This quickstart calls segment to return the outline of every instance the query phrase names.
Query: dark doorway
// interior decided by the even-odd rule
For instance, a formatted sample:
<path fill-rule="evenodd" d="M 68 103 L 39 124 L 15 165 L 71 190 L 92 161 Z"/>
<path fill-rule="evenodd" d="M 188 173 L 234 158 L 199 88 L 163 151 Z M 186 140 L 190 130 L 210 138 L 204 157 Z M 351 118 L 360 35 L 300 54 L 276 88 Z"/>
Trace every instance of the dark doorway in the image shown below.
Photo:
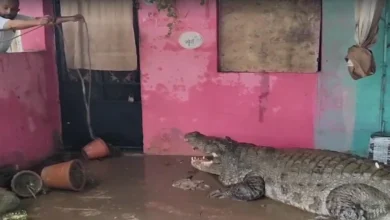
<path fill-rule="evenodd" d="M 140 88 L 140 81 L 139 58 L 138 60 L 138 70 L 129 72 L 107 71 L 92 71 L 92 82 L 90 111 L 92 128 L 96 136 L 102 138 L 107 142 L 124 150 L 131 150 L 142 151 L 143 145 L 142 122 L 142 110 Z M 59 78 L 60 98 L 62 121 L 63 140 L 66 150 L 80 150 L 81 147 L 91 141 L 86 120 L 86 111 L 81 84 L 77 71 L 66 69 L 66 60 L 64 54 L 64 44 L 61 32 L 57 27 L 56 32 L 57 64 Z M 139 40 L 138 13 L 136 0 L 134 0 L 133 11 L 134 9 L 134 26 L 138 57 L 139 57 Z M 55 16 L 61 16 L 60 0 L 54 0 L 54 4 Z M 78 70 L 83 75 L 87 74 L 89 70 Z M 90 85 L 87 81 L 85 84 L 87 91 Z"/>

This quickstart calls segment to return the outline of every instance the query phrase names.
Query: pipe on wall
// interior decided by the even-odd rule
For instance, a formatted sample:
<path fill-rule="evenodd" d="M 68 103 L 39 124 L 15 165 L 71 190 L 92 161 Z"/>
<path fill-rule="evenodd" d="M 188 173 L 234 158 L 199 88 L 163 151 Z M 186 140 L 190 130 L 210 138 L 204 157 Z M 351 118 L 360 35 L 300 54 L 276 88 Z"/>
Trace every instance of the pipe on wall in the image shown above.
<path fill-rule="evenodd" d="M 379 119 L 380 124 L 381 132 L 384 133 L 386 128 L 385 129 L 384 113 L 385 109 L 384 108 L 384 100 L 386 92 L 387 76 L 387 66 L 388 68 L 387 61 L 387 53 L 388 31 L 389 27 L 388 14 L 388 8 L 387 8 L 389 0 L 386 0 L 384 10 L 385 10 L 384 17 L 384 36 L 383 57 L 383 65 L 381 81 L 380 105 L 380 121 Z"/>

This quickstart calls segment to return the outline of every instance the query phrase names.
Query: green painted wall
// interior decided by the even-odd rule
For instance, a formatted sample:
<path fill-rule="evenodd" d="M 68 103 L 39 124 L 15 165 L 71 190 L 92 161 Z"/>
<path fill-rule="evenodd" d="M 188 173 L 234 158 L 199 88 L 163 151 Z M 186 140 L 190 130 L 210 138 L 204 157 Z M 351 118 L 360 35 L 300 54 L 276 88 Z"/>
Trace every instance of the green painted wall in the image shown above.
<path fill-rule="evenodd" d="M 318 100 L 316 112 L 317 117 L 315 130 L 316 148 L 336 150 L 339 151 L 351 151 L 356 154 L 364 156 L 367 155 L 370 135 L 380 129 L 379 116 L 380 82 L 382 71 L 383 49 L 383 22 L 381 22 L 381 30 L 379 34 L 378 41 L 372 49 L 377 63 L 377 71 L 375 75 L 356 81 L 352 79 L 349 75 L 344 57 L 349 47 L 355 44 L 354 35 L 355 29 L 354 12 L 355 0 L 323 0 L 322 66 L 322 70 L 318 78 Z M 390 96 L 387 91 L 386 103 L 390 103 Z M 390 119 L 390 114 L 385 114 L 385 119 Z"/>
<path fill-rule="evenodd" d="M 352 152 L 362 156 L 366 156 L 368 152 L 369 137 L 372 133 L 380 130 L 379 111 L 381 83 L 381 77 L 383 70 L 383 59 L 384 33 L 383 28 L 384 22 L 380 21 L 380 30 L 377 43 L 372 48 L 377 66 L 377 70 L 375 75 L 356 81 L 356 103 L 355 107 L 356 111 L 355 116 L 355 126 L 353 132 L 353 139 Z M 389 92 L 386 92 L 386 101 L 385 108 L 389 106 Z M 385 113 L 385 119 L 390 119 L 390 114 Z M 388 86 L 390 90 L 390 85 L 388 85 Z"/>

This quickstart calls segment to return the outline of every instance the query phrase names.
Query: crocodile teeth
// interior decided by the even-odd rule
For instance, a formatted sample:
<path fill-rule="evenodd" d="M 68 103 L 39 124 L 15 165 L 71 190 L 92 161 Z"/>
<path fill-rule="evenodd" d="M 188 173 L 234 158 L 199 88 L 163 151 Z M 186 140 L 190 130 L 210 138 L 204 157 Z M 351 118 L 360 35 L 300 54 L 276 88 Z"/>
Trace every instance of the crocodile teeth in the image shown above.
<path fill-rule="evenodd" d="M 191 161 L 209 161 L 206 156 L 201 156 L 203 157 L 191 157 Z"/>
<path fill-rule="evenodd" d="M 202 158 L 196 157 L 191 157 L 191 160 L 194 160 L 192 161 L 197 160 L 202 160 Z M 203 159 L 204 159 L 204 158 L 203 157 Z"/>
<path fill-rule="evenodd" d="M 208 166 L 214 163 L 212 162 L 214 161 L 203 161 L 202 164 Z"/>

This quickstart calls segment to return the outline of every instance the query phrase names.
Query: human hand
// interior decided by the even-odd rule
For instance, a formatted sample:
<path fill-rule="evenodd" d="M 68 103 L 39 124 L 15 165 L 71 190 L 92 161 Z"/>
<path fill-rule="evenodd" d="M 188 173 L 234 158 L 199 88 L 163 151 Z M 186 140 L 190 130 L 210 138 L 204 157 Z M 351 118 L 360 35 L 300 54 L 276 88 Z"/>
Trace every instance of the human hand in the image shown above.
<path fill-rule="evenodd" d="M 80 21 L 84 21 L 84 19 L 83 15 L 79 14 L 76 14 L 78 15 L 74 15 L 72 18 L 74 19 L 71 19 L 75 22 Z"/>
<path fill-rule="evenodd" d="M 43 16 L 45 17 L 41 17 L 37 19 L 38 24 L 41 25 L 47 25 L 53 22 L 53 18 L 50 16 Z"/>

